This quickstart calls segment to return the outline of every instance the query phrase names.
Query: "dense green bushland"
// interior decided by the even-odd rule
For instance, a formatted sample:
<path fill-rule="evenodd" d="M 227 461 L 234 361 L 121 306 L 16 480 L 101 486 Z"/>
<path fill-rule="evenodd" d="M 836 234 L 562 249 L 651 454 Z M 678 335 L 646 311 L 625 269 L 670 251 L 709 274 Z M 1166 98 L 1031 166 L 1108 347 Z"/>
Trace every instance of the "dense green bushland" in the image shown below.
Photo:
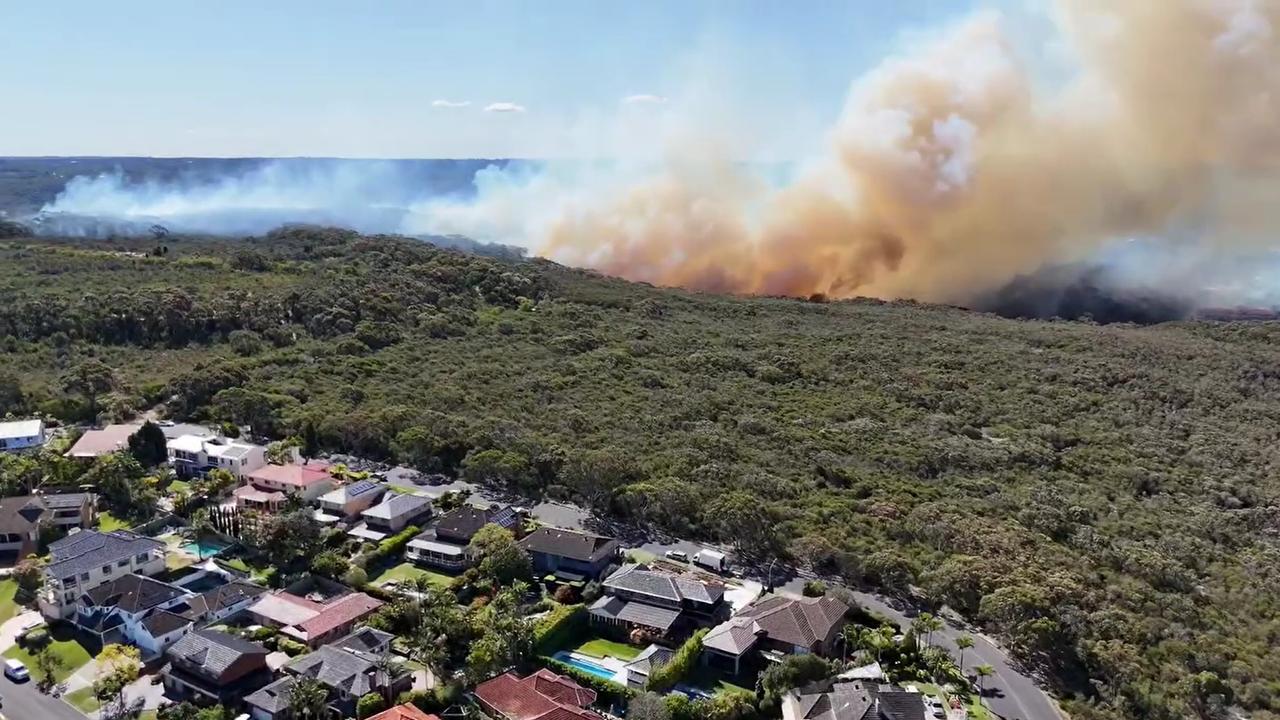
<path fill-rule="evenodd" d="M 164 401 L 175 416 L 247 423 L 259 434 L 303 440 L 540 494 L 569 497 L 634 522 L 733 542 L 749 554 L 781 553 L 847 579 L 899 590 L 914 586 L 985 624 L 1064 687 L 1091 697 L 1068 705 L 1078 718 L 1214 716 L 1220 704 L 1239 704 L 1261 717 L 1280 717 L 1280 515 L 1277 511 L 1280 410 L 1280 324 L 1173 324 L 1145 327 L 1010 321 L 949 308 L 863 301 L 824 304 L 700 295 L 615 281 L 541 262 L 510 263 L 441 251 L 426 245 L 328 230 L 290 229 L 256 241 L 218 243 L 168 239 L 169 252 L 158 257 L 125 256 L 123 244 L 9 240 L 0 255 L 0 412 L 43 411 L 77 419 L 93 404 L 112 414 Z M 115 371 L 101 400 L 86 391 L 84 366 L 96 357 Z"/>

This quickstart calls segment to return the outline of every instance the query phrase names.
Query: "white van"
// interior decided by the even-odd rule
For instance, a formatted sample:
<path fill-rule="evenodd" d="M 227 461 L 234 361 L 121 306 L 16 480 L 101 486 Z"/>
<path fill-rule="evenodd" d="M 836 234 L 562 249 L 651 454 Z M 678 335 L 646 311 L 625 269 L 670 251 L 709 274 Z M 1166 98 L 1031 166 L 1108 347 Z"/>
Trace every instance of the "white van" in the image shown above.
<path fill-rule="evenodd" d="M 694 557 L 694 563 L 705 568 L 712 570 L 718 573 L 724 572 L 727 567 L 727 560 L 725 554 L 711 549 L 701 549 Z"/>
<path fill-rule="evenodd" d="M 19 682 L 29 680 L 29 672 L 23 663 L 15 659 L 7 659 L 5 662 L 4 675 L 14 682 Z"/>

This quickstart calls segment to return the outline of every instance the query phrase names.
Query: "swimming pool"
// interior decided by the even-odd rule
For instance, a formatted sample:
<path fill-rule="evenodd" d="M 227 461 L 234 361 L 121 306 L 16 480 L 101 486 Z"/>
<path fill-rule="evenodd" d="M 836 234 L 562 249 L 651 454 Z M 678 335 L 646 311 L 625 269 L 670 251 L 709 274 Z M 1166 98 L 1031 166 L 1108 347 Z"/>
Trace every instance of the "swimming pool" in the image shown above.
<path fill-rule="evenodd" d="M 602 666 L 577 658 L 565 651 L 555 653 L 554 658 L 559 661 L 592 675 L 612 682 L 617 673 Z"/>
<path fill-rule="evenodd" d="M 188 543 L 181 546 L 182 550 L 192 555 L 195 555 L 200 558 L 207 558 L 215 556 L 227 548 L 228 545 L 215 541 L 203 540 L 201 541 Z"/>

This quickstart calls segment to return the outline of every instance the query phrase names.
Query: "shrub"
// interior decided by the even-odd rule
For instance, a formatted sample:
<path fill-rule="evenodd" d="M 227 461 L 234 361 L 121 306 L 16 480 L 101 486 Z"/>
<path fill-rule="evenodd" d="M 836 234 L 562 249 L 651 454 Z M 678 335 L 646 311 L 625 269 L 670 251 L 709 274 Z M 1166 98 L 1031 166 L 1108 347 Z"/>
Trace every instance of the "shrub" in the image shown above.
<path fill-rule="evenodd" d="M 534 628 L 534 645 L 539 653 L 553 651 L 568 644 L 570 640 L 578 636 L 586 630 L 587 614 L 585 605 L 561 605 L 552 610 L 550 614 L 538 621 Z"/>
<path fill-rule="evenodd" d="M 339 578 L 348 570 L 349 564 L 346 558 L 334 551 L 324 551 L 315 556 L 312 560 L 310 567 L 313 573 L 330 578 Z"/>
<path fill-rule="evenodd" d="M 820 580 L 810 580 L 804 584 L 803 591 L 803 595 L 807 597 L 820 597 L 826 594 L 827 590 L 826 584 Z"/>
<path fill-rule="evenodd" d="M 285 637 L 278 637 L 277 642 L 278 650 L 292 657 L 305 653 L 308 649 L 304 644 Z"/>
<path fill-rule="evenodd" d="M 578 593 L 575 589 L 568 585 L 560 585 L 556 590 L 554 594 L 554 598 L 556 602 L 564 604 L 572 604 L 577 598 Z"/>
<path fill-rule="evenodd" d="M 368 577 L 366 572 L 362 567 L 352 565 L 342 577 L 343 582 L 351 587 L 362 588 L 368 583 Z"/>
<path fill-rule="evenodd" d="M 696 667 L 702 648 L 702 641 L 709 630 L 702 629 L 692 635 L 677 651 L 670 662 L 666 665 L 659 668 L 651 674 L 648 686 L 649 691 L 665 692 L 688 676 Z"/>
<path fill-rule="evenodd" d="M 276 636 L 278 631 L 274 628 L 266 626 L 262 626 L 251 631 L 248 636 L 250 640 L 261 642 Z"/>
<path fill-rule="evenodd" d="M 386 709 L 386 705 L 384 699 L 378 693 L 370 692 L 359 699 L 357 703 L 357 717 L 362 719 L 367 718 Z"/>
<path fill-rule="evenodd" d="M 23 645 L 28 648 L 35 649 L 40 648 L 47 644 L 51 638 L 47 626 L 43 625 L 31 629 L 24 633 L 21 638 Z"/>

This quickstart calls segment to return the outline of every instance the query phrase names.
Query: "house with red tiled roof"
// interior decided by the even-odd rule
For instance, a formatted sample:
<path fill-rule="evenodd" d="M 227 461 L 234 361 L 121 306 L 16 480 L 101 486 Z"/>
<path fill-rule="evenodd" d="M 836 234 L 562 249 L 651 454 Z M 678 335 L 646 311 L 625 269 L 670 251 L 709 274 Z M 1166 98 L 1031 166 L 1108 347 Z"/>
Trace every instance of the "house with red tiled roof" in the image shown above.
<path fill-rule="evenodd" d="M 406 703 L 391 708 L 387 710 L 367 718 L 367 720 L 440 720 L 435 714 L 429 714 L 419 709 L 415 706 L 411 704 Z"/>
<path fill-rule="evenodd" d="M 312 461 L 303 463 L 293 463 L 282 465 L 268 464 L 254 470 L 248 474 L 248 484 L 265 494 L 276 493 L 298 497 L 308 503 L 333 489 L 336 483 L 330 472 L 330 467 L 327 463 Z"/>
<path fill-rule="evenodd" d="M 259 624 L 280 628 L 282 633 L 314 649 L 350 632 L 356 624 L 372 615 L 384 603 L 364 593 L 350 593 L 322 604 L 284 591 L 280 591 L 263 596 L 247 609 L 249 613 Z"/>
<path fill-rule="evenodd" d="M 849 609 L 845 604 L 829 596 L 797 598 L 774 595 L 751 604 L 727 621 L 711 629 L 703 640 L 703 649 L 707 662 L 732 670 L 736 675 L 742 668 L 742 662 L 748 654 L 758 652 L 776 659 L 782 655 L 810 653 L 825 655 L 831 652 Z"/>
<path fill-rule="evenodd" d="M 509 672 L 478 684 L 473 693 L 482 710 L 494 717 L 509 720 L 602 720 L 600 716 L 587 708 L 598 699 L 595 691 L 582 687 L 568 677 L 559 675 L 546 668 L 524 678 Z"/>

